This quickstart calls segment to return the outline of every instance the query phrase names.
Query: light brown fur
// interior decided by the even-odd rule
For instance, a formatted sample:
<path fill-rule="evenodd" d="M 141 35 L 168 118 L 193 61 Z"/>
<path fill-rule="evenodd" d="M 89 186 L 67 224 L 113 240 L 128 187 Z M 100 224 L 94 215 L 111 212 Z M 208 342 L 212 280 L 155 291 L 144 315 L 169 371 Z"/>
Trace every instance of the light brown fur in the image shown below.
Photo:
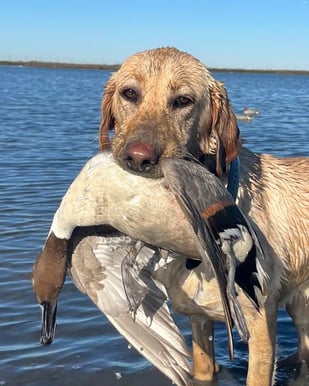
<path fill-rule="evenodd" d="M 225 177 L 225 167 L 240 153 L 241 142 L 235 117 L 222 84 L 214 80 L 203 64 L 191 56 L 172 48 L 163 48 L 139 53 L 129 58 L 107 83 L 102 105 L 102 119 L 99 136 L 101 149 L 112 147 L 115 159 L 126 169 L 154 178 L 161 175 L 159 159 L 166 157 L 178 157 L 190 153 L 201 160 L 219 176 Z M 237 202 L 252 223 L 258 234 L 264 250 L 271 262 L 269 269 L 270 282 L 265 306 L 258 314 L 242 295 L 240 299 L 250 332 L 247 386 L 271 385 L 273 377 L 275 360 L 276 326 L 278 303 L 285 305 L 297 328 L 299 339 L 298 351 L 291 360 L 309 362 L 309 266 L 308 251 L 309 247 L 308 226 L 309 219 L 308 158 L 277 158 L 270 155 L 257 155 L 244 148 L 240 154 L 241 166 L 241 180 Z M 212 332 L 212 320 L 224 320 L 216 284 L 203 278 L 203 264 L 191 271 L 184 270 L 182 261 L 178 258 L 174 268 L 160 274 L 162 282 L 166 283 L 175 308 L 192 317 L 193 354 L 196 379 L 206 380 L 211 379 L 215 371 L 213 348 L 208 339 Z M 151 159 L 148 168 L 141 170 L 127 162 L 129 149 L 132 143 L 139 145 L 134 147 L 139 158 L 139 151 Z M 115 128 L 115 136 L 112 142 L 108 132 Z M 183 293 L 179 293 L 179 284 L 182 280 Z M 165 277 L 172 272 L 174 277 Z"/>
<path fill-rule="evenodd" d="M 152 143 L 161 157 L 171 157 L 183 155 L 184 149 L 198 158 L 203 155 L 216 156 L 215 167 L 217 174 L 221 174 L 226 162 L 229 162 L 237 156 L 241 147 L 241 142 L 235 116 L 228 101 L 225 89 L 222 84 L 213 78 L 202 63 L 190 55 L 172 48 L 164 48 L 140 53 L 131 57 L 123 64 L 118 72 L 114 73 L 107 83 L 102 104 L 102 118 L 99 138 L 101 151 L 110 147 L 109 130 L 115 129 L 115 137 L 112 144 L 114 154 L 116 159 L 122 166 L 126 167 L 123 159 L 126 146 L 134 141 Z M 132 90 L 138 94 L 135 101 L 126 99 L 122 93 L 126 90 Z M 148 174 L 152 177 L 157 177 L 161 174 L 159 168 L 154 167 Z M 178 107 L 179 98 L 188 98 L 189 104 Z M 214 141 L 219 151 L 214 153 L 212 146 Z"/>

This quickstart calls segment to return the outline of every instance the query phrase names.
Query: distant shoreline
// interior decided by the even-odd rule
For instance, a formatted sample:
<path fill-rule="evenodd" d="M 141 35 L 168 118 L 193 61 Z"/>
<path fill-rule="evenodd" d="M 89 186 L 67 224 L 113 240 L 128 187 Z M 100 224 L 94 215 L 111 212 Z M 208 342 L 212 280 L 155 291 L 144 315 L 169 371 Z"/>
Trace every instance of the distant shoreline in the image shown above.
<path fill-rule="evenodd" d="M 101 65 L 97 64 L 83 64 L 73 63 L 55 62 L 33 61 L 14 61 L 0 60 L 0 65 L 15 66 L 33 67 L 46 68 L 55 68 L 78 69 L 93 69 L 106 70 L 115 71 L 119 69 L 120 65 L 117 64 L 113 65 L 109 65 L 105 64 Z"/>
<path fill-rule="evenodd" d="M 116 71 L 120 68 L 121 64 L 106 65 L 108 64 L 83 64 L 73 63 L 55 62 L 33 61 L 16 61 L 0 60 L 0 65 L 15 66 L 33 67 L 46 68 L 52 68 L 75 69 L 92 69 L 101 70 Z M 284 74 L 309 75 L 309 70 L 269 70 L 249 69 L 227 68 L 209 68 L 208 66 L 208 70 L 212 72 L 228 72 L 251 73 L 257 73 Z"/>

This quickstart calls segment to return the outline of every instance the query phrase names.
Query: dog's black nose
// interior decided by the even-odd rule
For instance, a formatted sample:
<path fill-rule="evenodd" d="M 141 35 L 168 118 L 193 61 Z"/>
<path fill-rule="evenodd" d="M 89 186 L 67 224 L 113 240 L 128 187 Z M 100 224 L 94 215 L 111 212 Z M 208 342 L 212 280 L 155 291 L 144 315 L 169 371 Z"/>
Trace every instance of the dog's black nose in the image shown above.
<path fill-rule="evenodd" d="M 156 151 L 155 147 L 148 143 L 144 143 L 136 141 L 128 144 L 125 150 L 124 155 L 124 162 L 127 167 L 133 171 L 137 172 L 148 173 L 154 166 L 158 164 L 160 156 L 160 152 Z"/>

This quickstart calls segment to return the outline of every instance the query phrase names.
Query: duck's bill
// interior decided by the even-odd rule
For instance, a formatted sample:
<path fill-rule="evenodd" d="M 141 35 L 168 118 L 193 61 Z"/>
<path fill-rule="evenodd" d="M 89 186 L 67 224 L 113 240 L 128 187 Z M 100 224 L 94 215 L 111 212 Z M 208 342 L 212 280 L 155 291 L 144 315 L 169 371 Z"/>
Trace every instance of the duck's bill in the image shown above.
<path fill-rule="evenodd" d="M 39 306 L 41 306 L 42 312 L 42 321 L 41 336 L 40 343 L 45 346 L 50 345 L 53 341 L 55 337 L 56 325 L 56 323 L 57 301 L 53 304 L 47 301 L 45 301 Z"/>

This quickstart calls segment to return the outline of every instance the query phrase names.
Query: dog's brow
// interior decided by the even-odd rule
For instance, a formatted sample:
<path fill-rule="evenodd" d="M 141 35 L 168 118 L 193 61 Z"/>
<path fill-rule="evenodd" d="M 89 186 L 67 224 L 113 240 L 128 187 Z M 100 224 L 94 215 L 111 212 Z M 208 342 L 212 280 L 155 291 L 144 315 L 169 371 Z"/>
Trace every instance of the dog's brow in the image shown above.
<path fill-rule="evenodd" d="M 187 82 L 181 80 L 171 79 L 168 83 L 167 87 L 173 92 L 177 92 L 180 91 L 184 94 L 189 94 L 194 93 L 194 90 L 190 87 L 189 87 Z"/>

